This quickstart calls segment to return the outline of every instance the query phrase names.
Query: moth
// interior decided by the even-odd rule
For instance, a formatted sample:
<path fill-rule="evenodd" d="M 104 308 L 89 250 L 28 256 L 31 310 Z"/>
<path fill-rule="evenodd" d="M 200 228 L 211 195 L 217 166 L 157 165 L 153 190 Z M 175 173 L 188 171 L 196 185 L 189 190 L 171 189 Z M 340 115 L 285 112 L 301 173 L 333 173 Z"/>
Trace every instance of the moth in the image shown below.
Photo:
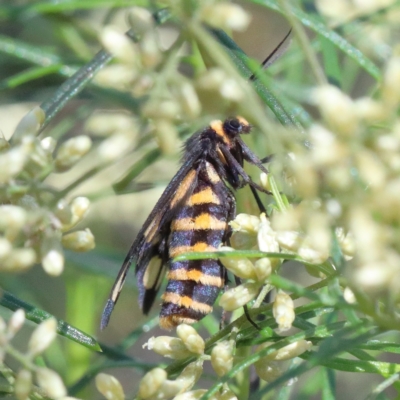
<path fill-rule="evenodd" d="M 161 327 L 168 330 L 182 323 L 195 323 L 211 312 L 214 303 L 227 280 L 227 273 L 221 262 L 217 259 L 175 261 L 174 258 L 184 253 L 216 251 L 220 245 L 227 242 L 231 233 L 229 222 L 236 217 L 236 204 L 233 191 L 248 185 L 254 190 L 267 191 L 251 180 L 243 167 L 245 161 L 258 167 L 261 171 L 268 173 L 261 160 L 254 154 L 242 140 L 241 135 L 250 133 L 251 125 L 243 117 L 230 117 L 224 121 L 215 120 L 208 127 L 189 138 L 185 144 L 184 153 L 181 167 L 168 185 L 139 232 L 128 253 L 118 274 L 103 312 L 101 323 L 101 330 L 106 327 L 121 291 L 131 264 L 136 263 L 135 271 L 139 293 L 139 305 L 144 314 L 148 313 L 153 304 L 165 274 L 168 281 L 162 301 L 159 323 Z M 276 54 L 276 50 L 263 62 L 264 67 Z M 278 46 L 285 42 L 286 37 Z"/>

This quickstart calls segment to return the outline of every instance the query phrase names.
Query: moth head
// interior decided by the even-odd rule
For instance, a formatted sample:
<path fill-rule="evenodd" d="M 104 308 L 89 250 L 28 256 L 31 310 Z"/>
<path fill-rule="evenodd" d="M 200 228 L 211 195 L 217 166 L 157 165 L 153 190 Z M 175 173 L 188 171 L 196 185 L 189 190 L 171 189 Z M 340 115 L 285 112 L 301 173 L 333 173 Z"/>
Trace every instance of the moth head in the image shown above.
<path fill-rule="evenodd" d="M 246 134 L 250 132 L 251 130 L 251 126 L 249 122 L 245 119 L 243 117 L 237 116 L 238 117 L 229 118 L 224 121 L 223 126 L 224 132 L 226 132 L 231 138 L 236 137 L 243 133 Z"/>

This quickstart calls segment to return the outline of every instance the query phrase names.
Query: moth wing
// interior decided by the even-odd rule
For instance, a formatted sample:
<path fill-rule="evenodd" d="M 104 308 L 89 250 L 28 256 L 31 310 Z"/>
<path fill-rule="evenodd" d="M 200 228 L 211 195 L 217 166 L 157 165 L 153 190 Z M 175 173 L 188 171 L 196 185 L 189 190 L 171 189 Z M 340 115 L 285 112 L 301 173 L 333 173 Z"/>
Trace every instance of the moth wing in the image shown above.
<path fill-rule="evenodd" d="M 101 318 L 101 329 L 105 328 L 108 324 L 110 317 L 126 279 L 127 274 L 132 261 L 136 260 L 136 275 L 138 280 L 139 294 L 139 305 L 146 314 L 154 301 L 164 273 L 168 256 L 165 241 L 169 232 L 169 225 L 180 206 L 191 193 L 196 185 L 198 172 L 195 167 L 195 163 L 202 153 L 202 149 L 194 149 L 191 157 L 185 160 L 183 164 L 166 188 L 139 232 L 128 253 L 122 265 L 112 288 Z"/>

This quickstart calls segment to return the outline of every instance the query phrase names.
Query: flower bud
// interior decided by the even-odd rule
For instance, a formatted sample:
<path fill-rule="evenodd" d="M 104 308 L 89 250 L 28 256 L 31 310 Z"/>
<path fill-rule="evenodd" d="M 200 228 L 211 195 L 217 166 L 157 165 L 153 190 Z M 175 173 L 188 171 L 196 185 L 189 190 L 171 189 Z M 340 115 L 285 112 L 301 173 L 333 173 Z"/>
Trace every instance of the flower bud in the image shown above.
<path fill-rule="evenodd" d="M 90 116 L 85 125 L 85 129 L 95 135 L 100 136 L 108 136 L 113 134 L 117 132 L 129 132 L 137 130 L 136 125 L 132 117 L 124 113 L 108 112 L 101 111 Z M 135 134 L 136 137 L 136 131 Z"/>
<path fill-rule="evenodd" d="M 228 388 L 223 388 L 222 392 L 216 394 L 215 396 L 215 400 L 238 400 L 238 399 L 234 393 Z"/>
<path fill-rule="evenodd" d="M 276 234 L 271 227 L 270 221 L 266 217 L 264 213 L 260 217 L 261 222 L 257 236 L 258 244 L 260 250 L 264 252 L 270 252 L 279 253 L 280 249 L 279 250 L 279 245 L 276 239 Z M 274 260 L 273 263 L 279 260 Z"/>
<path fill-rule="evenodd" d="M 257 237 L 255 234 L 251 234 L 243 231 L 238 231 L 240 232 L 234 232 L 230 239 L 230 242 L 233 247 L 234 248 L 240 250 L 258 249 L 257 242 Z"/>
<path fill-rule="evenodd" d="M 74 198 L 71 203 L 71 210 L 73 217 L 73 223 L 75 224 L 82 220 L 86 215 L 90 205 L 90 200 L 86 197 L 81 196 Z"/>
<path fill-rule="evenodd" d="M 60 221 L 63 225 L 67 225 L 71 224 L 72 218 L 72 213 L 71 208 L 69 202 L 65 199 L 60 199 L 57 203 L 54 212 L 56 216 Z"/>
<path fill-rule="evenodd" d="M 203 370 L 202 366 L 203 362 L 202 360 L 198 360 L 193 362 L 186 366 L 179 376 L 174 380 L 165 380 L 156 392 L 156 396 L 152 397 L 152 399 L 169 399 L 179 394 L 182 394 L 186 392 L 191 389 L 201 376 Z"/>
<path fill-rule="evenodd" d="M 345 300 L 348 304 L 355 304 L 356 302 L 357 301 L 353 291 L 348 287 L 347 287 L 344 289 L 343 296 Z"/>
<path fill-rule="evenodd" d="M 19 309 L 13 313 L 8 323 L 7 335 L 9 339 L 13 338 L 18 331 L 20 330 L 23 325 L 25 321 L 25 312 L 23 309 Z"/>
<path fill-rule="evenodd" d="M 38 139 L 35 138 L 30 145 L 32 150 L 29 153 L 29 160 L 25 167 L 25 172 L 27 172 L 33 177 L 39 176 L 44 170 L 49 168 L 52 164 L 52 156 L 51 152 L 45 150 L 41 144 Z"/>
<path fill-rule="evenodd" d="M 201 108 L 201 104 L 198 97 L 196 92 L 193 86 L 190 82 L 185 81 L 179 85 L 178 84 L 177 91 L 177 95 L 180 102 L 180 106 L 182 109 L 184 119 L 185 118 L 190 118 L 194 119 L 200 114 Z"/>
<path fill-rule="evenodd" d="M 42 148 L 46 153 L 51 154 L 55 150 L 57 143 L 55 139 L 51 137 L 44 137 L 40 142 L 40 144 Z"/>
<path fill-rule="evenodd" d="M 359 175 L 361 179 L 373 189 L 379 189 L 386 185 L 387 177 L 387 171 L 384 163 L 380 160 L 378 156 L 375 152 L 364 149 L 358 151 L 355 155 L 355 160 Z"/>
<path fill-rule="evenodd" d="M 36 379 L 39 386 L 46 392 L 49 397 L 54 398 L 59 398 L 67 395 L 66 389 L 59 375 L 55 372 L 47 368 L 38 368 L 36 371 Z"/>
<path fill-rule="evenodd" d="M 179 105 L 176 101 L 169 99 L 163 100 L 156 100 L 148 101 L 142 108 L 142 113 L 145 117 L 150 118 L 158 119 L 162 121 L 165 120 L 174 120 L 180 112 Z"/>
<path fill-rule="evenodd" d="M 165 370 L 161 368 L 155 368 L 150 371 L 144 375 L 140 382 L 139 387 L 138 396 L 141 398 L 146 399 L 156 394 L 164 382 L 167 378 L 167 374 Z"/>
<path fill-rule="evenodd" d="M 18 400 L 28 400 L 29 398 L 29 394 L 31 390 L 32 386 L 32 375 L 31 371 L 25 369 L 21 369 L 17 374 L 14 386 L 14 394 Z"/>
<path fill-rule="evenodd" d="M 110 26 L 105 26 L 100 35 L 100 40 L 103 45 L 107 51 L 115 56 L 119 60 L 124 63 L 129 64 L 134 64 L 138 56 L 135 53 L 134 47 L 132 41 L 123 33 L 119 31 L 116 27 Z"/>
<path fill-rule="evenodd" d="M 279 290 L 275 298 L 273 305 L 273 315 L 278 325 L 278 328 L 280 332 L 286 331 L 290 329 L 295 318 L 294 305 L 293 301 L 289 295 L 285 293 L 281 290 Z"/>
<path fill-rule="evenodd" d="M 191 389 L 200 378 L 203 371 L 203 360 L 199 359 L 191 363 L 186 366 L 179 376 L 175 379 L 176 384 L 180 387 L 180 393 Z"/>
<path fill-rule="evenodd" d="M 146 8 L 138 7 L 133 7 L 130 11 L 128 18 L 129 23 L 134 32 L 140 35 L 148 31 L 149 30 L 153 29 L 154 25 L 154 20 L 152 14 Z"/>
<path fill-rule="evenodd" d="M 268 279 L 271 274 L 273 269 L 271 261 L 271 259 L 267 258 L 261 258 L 254 263 L 254 268 L 257 278 L 258 282 L 264 283 Z"/>
<path fill-rule="evenodd" d="M 154 120 L 154 134 L 157 140 L 157 142 L 161 150 L 165 154 L 172 154 L 176 153 L 178 146 L 179 141 L 177 132 L 175 127 L 170 120 L 162 118 L 157 118 L 159 119 Z"/>
<path fill-rule="evenodd" d="M 44 121 L 46 116 L 43 110 L 39 107 L 35 107 L 26 114 L 21 120 L 18 124 L 13 134 L 12 139 L 13 141 L 17 141 L 21 140 L 25 136 L 34 135 L 38 132 Z"/>
<path fill-rule="evenodd" d="M 260 227 L 261 221 L 259 217 L 247 214 L 242 213 L 237 215 L 235 219 L 230 223 L 230 225 L 234 231 L 246 232 L 249 233 L 253 234 L 257 234 Z"/>
<path fill-rule="evenodd" d="M 382 103 L 375 100 L 369 97 L 358 98 L 355 102 L 355 108 L 356 112 L 360 119 L 364 120 L 368 123 L 373 123 L 379 121 L 381 121 L 385 119 L 387 115 L 387 110 Z"/>
<path fill-rule="evenodd" d="M 129 132 L 129 136 L 126 131 L 125 132 L 117 133 L 106 139 L 101 142 L 97 148 L 96 152 L 102 161 L 109 162 L 118 159 L 129 152 L 132 148 L 133 143 L 133 139 L 132 132 Z"/>
<path fill-rule="evenodd" d="M 60 200 L 57 205 L 55 212 L 57 216 L 63 224 L 62 231 L 66 231 L 70 229 L 80 222 L 86 215 L 90 207 L 90 202 L 88 198 L 81 196 L 74 198 L 70 204 L 64 199 Z"/>
<path fill-rule="evenodd" d="M 21 172 L 27 160 L 27 155 L 26 151 L 21 147 L 23 146 L 18 146 L 0 154 L 0 184 L 8 183 L 7 182 Z"/>
<path fill-rule="evenodd" d="M 388 106 L 393 107 L 397 107 L 400 100 L 400 57 L 397 56 L 392 58 L 388 63 L 384 76 L 382 90 L 382 96 L 384 101 Z"/>
<path fill-rule="evenodd" d="M 208 24 L 212 26 L 221 29 L 226 30 L 245 31 L 250 22 L 251 18 L 239 5 L 226 2 L 221 2 L 217 3 L 213 3 L 204 5 L 201 11 L 201 19 Z"/>
<path fill-rule="evenodd" d="M 178 395 L 173 398 L 173 400 L 197 400 L 201 398 L 207 391 L 208 390 L 202 389 L 196 389 L 198 390 L 189 391 Z"/>
<path fill-rule="evenodd" d="M 180 324 L 177 328 L 177 334 L 178 336 L 189 351 L 196 354 L 203 354 L 205 345 L 204 341 L 194 328 L 189 325 L 185 324 Z"/>
<path fill-rule="evenodd" d="M 191 353 L 186 347 L 181 339 L 168 336 L 159 336 L 157 337 L 151 337 L 148 341 L 143 347 L 147 347 L 148 349 L 153 351 L 160 355 L 174 359 L 180 359 L 188 357 Z"/>
<path fill-rule="evenodd" d="M 104 67 L 101 71 L 97 72 L 94 78 L 94 82 L 102 86 L 111 88 L 116 89 L 126 90 L 128 86 L 132 84 L 137 77 L 137 71 L 128 65 L 122 64 L 115 64 Z"/>
<path fill-rule="evenodd" d="M 196 82 L 197 86 L 201 91 L 212 92 L 219 92 L 220 88 L 223 83 L 227 78 L 225 71 L 219 68 L 214 67 L 209 69 L 197 78 Z"/>
<path fill-rule="evenodd" d="M 55 318 L 49 318 L 38 325 L 32 334 L 28 344 L 28 350 L 32 358 L 36 356 L 36 355 L 40 354 L 49 347 L 57 335 L 57 322 Z"/>
<path fill-rule="evenodd" d="M 263 172 L 261 172 L 260 176 L 260 180 L 261 186 L 265 189 L 269 191 L 273 191 L 272 190 L 269 180 L 269 175 Z"/>
<path fill-rule="evenodd" d="M 30 248 L 23 248 L 21 249 L 13 249 L 9 255 L 4 259 L 0 265 L 0 270 L 4 271 L 15 272 L 19 272 L 27 269 L 31 267 L 36 261 L 36 254 L 34 250 Z"/>
<path fill-rule="evenodd" d="M 145 32 L 142 37 L 139 43 L 140 48 L 141 52 L 141 60 L 144 68 L 153 68 L 160 62 L 162 58 L 155 33 L 153 30 L 148 30 L 150 31 Z"/>
<path fill-rule="evenodd" d="M 353 2 L 350 3 L 346 0 L 337 0 L 333 2 L 329 0 L 316 0 L 316 6 L 319 12 L 323 15 L 334 20 L 337 23 L 342 22 L 347 19 L 354 15 L 355 9 Z"/>
<path fill-rule="evenodd" d="M 248 282 L 240 285 L 228 290 L 222 295 L 220 299 L 219 304 L 224 310 L 229 311 L 233 311 L 243 306 L 256 297 L 258 293 L 259 289 L 259 284 L 253 283 Z"/>
<path fill-rule="evenodd" d="M 324 118 L 337 133 L 341 134 L 345 137 L 351 137 L 355 135 L 358 127 L 358 118 L 354 104 L 352 100 L 335 86 L 329 85 L 323 85 L 314 90 L 314 99 L 320 110 Z"/>
<path fill-rule="evenodd" d="M 56 236 L 50 237 L 45 237 L 41 244 L 41 260 L 43 268 L 47 274 L 54 276 L 58 276 L 62 273 L 64 266 L 64 255 L 61 246 L 60 242 Z"/>
<path fill-rule="evenodd" d="M 262 379 L 267 382 L 272 382 L 281 376 L 287 369 L 289 365 L 288 362 L 278 361 L 272 361 L 267 358 L 263 358 L 254 363 L 254 364 L 257 375 Z"/>
<path fill-rule="evenodd" d="M 125 395 L 123 389 L 120 383 L 114 376 L 104 373 L 100 373 L 95 377 L 96 387 L 101 394 L 108 400 L 125 400 Z"/>
<path fill-rule="evenodd" d="M 6 257 L 10 254 L 12 250 L 12 246 L 9 240 L 5 239 L 7 238 L 0 237 L 0 260 L 1 260 Z"/>
<path fill-rule="evenodd" d="M 213 368 L 218 376 L 223 376 L 232 369 L 233 363 L 233 352 L 234 350 L 232 341 L 222 341 L 217 343 L 212 350 L 211 355 L 211 363 Z"/>
<path fill-rule="evenodd" d="M 25 224 L 27 219 L 27 214 L 25 210 L 21 207 L 13 205 L 0 205 L 0 230 L 5 231 L 8 240 L 13 241 Z"/>
<path fill-rule="evenodd" d="M 219 89 L 219 92 L 222 98 L 232 101 L 239 102 L 243 100 L 244 94 L 243 90 L 239 83 L 234 79 L 232 79 L 228 78 L 223 81 L 222 84 Z"/>
<path fill-rule="evenodd" d="M 310 139 L 312 146 L 311 157 L 316 166 L 326 167 L 342 161 L 348 154 L 348 148 L 341 142 L 337 139 L 336 135 L 321 125 L 315 124 L 310 127 L 309 132 Z"/>
<path fill-rule="evenodd" d="M 267 359 L 275 361 L 284 361 L 292 359 L 298 356 L 311 349 L 312 345 L 312 342 L 304 340 L 299 340 L 288 345 L 275 351 L 266 356 Z M 270 345 L 268 344 L 259 347 L 258 349 L 266 348 Z"/>
<path fill-rule="evenodd" d="M 347 260 L 351 260 L 354 255 L 355 251 L 355 247 L 354 238 L 353 236 L 350 232 L 346 234 L 342 228 L 336 228 L 335 233 L 341 249 L 346 259 Z"/>
<path fill-rule="evenodd" d="M 78 252 L 83 252 L 91 250 L 95 247 L 95 240 L 93 235 L 88 227 L 87 229 L 66 234 L 62 238 L 62 245 L 67 249 L 72 250 Z"/>
<path fill-rule="evenodd" d="M 92 145 L 92 141 L 88 136 L 84 135 L 80 135 L 72 138 L 62 143 L 57 153 L 55 160 L 54 159 L 56 170 L 59 172 L 63 172 L 69 169 L 79 161 L 90 149 Z"/>
<path fill-rule="evenodd" d="M 305 246 L 301 246 L 298 250 L 297 252 L 299 256 L 300 257 L 305 261 L 312 264 L 322 264 L 329 256 L 329 252 L 322 252 L 313 248 Z"/>
<path fill-rule="evenodd" d="M 221 257 L 220 260 L 224 266 L 226 268 L 239 278 L 246 279 L 256 279 L 256 275 L 253 264 L 249 259 L 245 258 L 237 258 Z M 221 246 L 218 250 L 227 252 L 234 251 L 234 249 L 230 247 L 226 246 Z"/>

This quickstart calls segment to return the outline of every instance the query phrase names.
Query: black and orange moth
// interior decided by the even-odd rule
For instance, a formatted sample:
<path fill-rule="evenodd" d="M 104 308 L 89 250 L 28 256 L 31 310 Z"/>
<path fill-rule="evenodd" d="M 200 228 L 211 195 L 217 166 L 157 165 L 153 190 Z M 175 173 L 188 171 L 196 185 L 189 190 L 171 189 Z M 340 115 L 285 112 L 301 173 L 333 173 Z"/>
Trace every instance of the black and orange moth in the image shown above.
<path fill-rule="evenodd" d="M 256 166 L 262 171 L 268 173 L 262 162 L 248 147 L 242 140 L 241 135 L 250 133 L 252 127 L 243 117 L 232 117 L 224 121 L 216 120 L 203 130 L 195 134 L 186 141 L 181 167 L 168 185 L 141 229 L 130 249 L 119 272 L 102 315 L 101 329 L 106 327 L 125 281 L 130 265 L 134 262 L 136 266 L 135 270 L 139 292 L 139 305 L 144 314 L 148 313 L 153 304 L 165 274 L 168 280 L 165 292 L 162 296 L 162 304 L 159 323 L 162 328 L 170 329 L 182 323 L 195 323 L 211 312 L 214 303 L 227 280 L 226 270 L 218 259 L 175 261 L 176 256 L 190 252 L 214 251 L 227 242 L 231 233 L 229 222 L 236 217 L 236 203 L 232 189 L 236 190 L 248 184 L 252 188 L 264 192 L 268 192 L 254 182 L 243 168 L 244 160 Z M 276 50 L 263 62 L 264 66 L 269 65 L 272 58 L 276 58 Z M 278 46 L 279 49 L 285 41 L 287 36 Z"/>

